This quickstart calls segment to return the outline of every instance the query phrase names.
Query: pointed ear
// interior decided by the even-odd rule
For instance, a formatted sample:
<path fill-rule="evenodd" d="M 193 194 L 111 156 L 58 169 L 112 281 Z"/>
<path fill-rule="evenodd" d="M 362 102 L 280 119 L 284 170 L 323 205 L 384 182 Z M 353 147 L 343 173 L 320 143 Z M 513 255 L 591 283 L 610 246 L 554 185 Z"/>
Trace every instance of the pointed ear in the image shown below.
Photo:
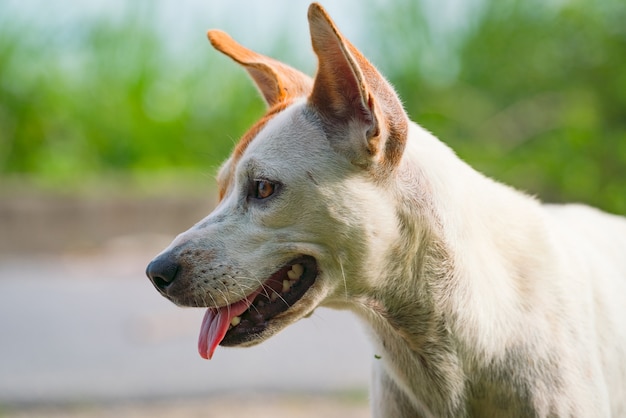
<path fill-rule="evenodd" d="M 207 35 L 214 48 L 228 56 L 243 66 L 255 82 L 266 102 L 271 107 L 282 102 L 299 97 L 305 97 L 310 93 L 313 83 L 310 77 L 278 61 L 250 50 L 240 45 L 224 32 L 219 30 L 210 30 Z"/>
<path fill-rule="evenodd" d="M 388 167 L 394 167 L 399 161 L 405 145 L 408 126 L 408 119 L 400 101 L 393 89 L 374 67 L 349 41 L 344 38 L 326 12 L 319 4 L 314 3 L 309 7 L 308 16 L 313 48 L 318 58 L 318 70 L 314 82 L 313 90 L 308 103 L 320 112 L 324 121 L 334 125 L 328 129 L 333 132 L 342 131 L 342 136 L 354 135 L 355 129 L 360 138 L 336 138 L 342 141 L 337 147 L 348 152 L 351 159 L 359 165 L 367 166 L 375 162 Z"/>

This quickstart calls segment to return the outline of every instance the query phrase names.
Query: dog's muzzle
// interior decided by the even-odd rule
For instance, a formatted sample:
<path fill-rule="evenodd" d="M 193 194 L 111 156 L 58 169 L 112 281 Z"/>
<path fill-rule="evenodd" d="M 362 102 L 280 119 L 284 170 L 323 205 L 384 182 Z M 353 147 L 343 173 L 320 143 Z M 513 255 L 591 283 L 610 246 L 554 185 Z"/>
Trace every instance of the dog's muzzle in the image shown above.
<path fill-rule="evenodd" d="M 198 294 L 199 286 L 193 282 L 202 282 L 208 286 L 212 283 L 226 286 L 225 282 L 218 280 L 219 276 L 215 276 L 211 279 L 197 277 L 198 270 L 190 269 L 184 250 L 182 258 L 180 253 L 167 251 L 161 254 L 147 265 L 146 273 L 154 286 L 161 295 L 178 305 L 185 306 L 208 307 L 201 328 L 198 346 L 199 353 L 204 358 L 210 359 L 218 345 L 233 346 L 245 344 L 257 340 L 261 340 L 269 325 L 274 319 L 287 311 L 303 297 L 315 282 L 319 272 L 316 259 L 311 256 L 301 255 L 284 264 L 263 280 L 258 280 L 258 287 L 245 294 L 237 294 L 238 300 L 220 300 L 207 289 L 207 295 Z M 213 269 L 210 263 L 200 267 L 199 272 L 204 273 Z M 222 289 L 219 294 L 229 293 L 228 289 Z M 235 269 L 235 278 L 239 271 Z"/>

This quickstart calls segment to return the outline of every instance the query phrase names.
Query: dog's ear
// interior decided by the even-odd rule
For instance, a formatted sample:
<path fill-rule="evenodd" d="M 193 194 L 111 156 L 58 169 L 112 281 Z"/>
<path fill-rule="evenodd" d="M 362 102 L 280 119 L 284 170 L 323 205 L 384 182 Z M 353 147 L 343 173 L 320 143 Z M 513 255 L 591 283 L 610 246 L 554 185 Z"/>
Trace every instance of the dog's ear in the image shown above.
<path fill-rule="evenodd" d="M 308 103 L 321 113 L 323 122 L 327 126 L 331 136 L 337 135 L 342 136 L 334 142 L 339 149 L 348 153 L 349 157 L 356 165 L 371 166 L 374 161 L 378 167 L 394 167 L 399 161 L 405 145 L 408 126 L 408 119 L 400 101 L 394 90 L 375 68 L 348 40 L 344 38 L 326 12 L 319 4 L 314 3 L 309 6 L 308 17 L 313 48 L 318 58 L 318 70 L 314 82 L 313 90 Z M 356 127 L 358 143 L 341 143 L 346 134 L 352 139 Z"/>
<path fill-rule="evenodd" d="M 244 66 L 256 84 L 269 107 L 299 97 L 306 97 L 311 91 L 313 82 L 310 77 L 287 65 L 268 57 L 259 54 L 240 45 L 224 32 L 219 30 L 210 30 L 207 34 L 212 45 L 218 50 Z"/>

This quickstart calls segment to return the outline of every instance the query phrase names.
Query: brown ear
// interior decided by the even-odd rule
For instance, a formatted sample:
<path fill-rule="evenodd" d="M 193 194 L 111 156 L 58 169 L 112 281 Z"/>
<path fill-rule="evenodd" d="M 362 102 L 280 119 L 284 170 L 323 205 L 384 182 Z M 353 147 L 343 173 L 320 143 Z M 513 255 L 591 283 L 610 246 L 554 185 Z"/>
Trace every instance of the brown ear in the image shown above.
<path fill-rule="evenodd" d="M 218 50 L 244 66 L 256 84 L 266 102 L 270 107 L 282 102 L 299 97 L 305 97 L 310 93 L 313 83 L 310 77 L 289 66 L 271 58 L 259 54 L 240 45 L 224 32 L 219 30 L 210 30 L 207 34 L 212 45 Z"/>
<path fill-rule="evenodd" d="M 344 38 L 324 9 L 317 2 L 309 6 L 308 16 L 313 48 L 318 58 L 318 69 L 309 103 L 323 115 L 323 119 L 335 124 L 344 125 L 352 131 L 354 122 L 362 133 L 362 143 L 339 144 L 340 149 L 345 149 L 358 165 L 367 165 L 375 161 L 391 167 L 398 163 L 405 145 L 408 126 L 408 120 L 401 103 L 394 90 L 375 68 L 349 41 Z"/>

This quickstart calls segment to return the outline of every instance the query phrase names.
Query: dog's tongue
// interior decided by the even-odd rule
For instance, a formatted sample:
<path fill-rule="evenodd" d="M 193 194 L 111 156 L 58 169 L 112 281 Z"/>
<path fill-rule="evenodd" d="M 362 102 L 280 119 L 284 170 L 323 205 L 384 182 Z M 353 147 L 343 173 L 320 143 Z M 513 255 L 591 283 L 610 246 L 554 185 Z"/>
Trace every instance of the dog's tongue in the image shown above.
<path fill-rule="evenodd" d="M 215 350 L 223 339 L 233 318 L 242 314 L 248 309 L 255 297 L 260 292 L 259 291 L 238 302 L 228 306 L 219 308 L 208 308 L 203 319 L 199 336 L 198 345 L 198 350 L 201 357 L 205 359 L 211 359 Z"/>
<path fill-rule="evenodd" d="M 216 348 L 225 336 L 232 319 L 227 308 L 222 308 L 218 309 L 208 308 L 205 314 L 202 323 L 198 343 L 198 350 L 201 357 L 205 359 L 211 359 Z"/>

